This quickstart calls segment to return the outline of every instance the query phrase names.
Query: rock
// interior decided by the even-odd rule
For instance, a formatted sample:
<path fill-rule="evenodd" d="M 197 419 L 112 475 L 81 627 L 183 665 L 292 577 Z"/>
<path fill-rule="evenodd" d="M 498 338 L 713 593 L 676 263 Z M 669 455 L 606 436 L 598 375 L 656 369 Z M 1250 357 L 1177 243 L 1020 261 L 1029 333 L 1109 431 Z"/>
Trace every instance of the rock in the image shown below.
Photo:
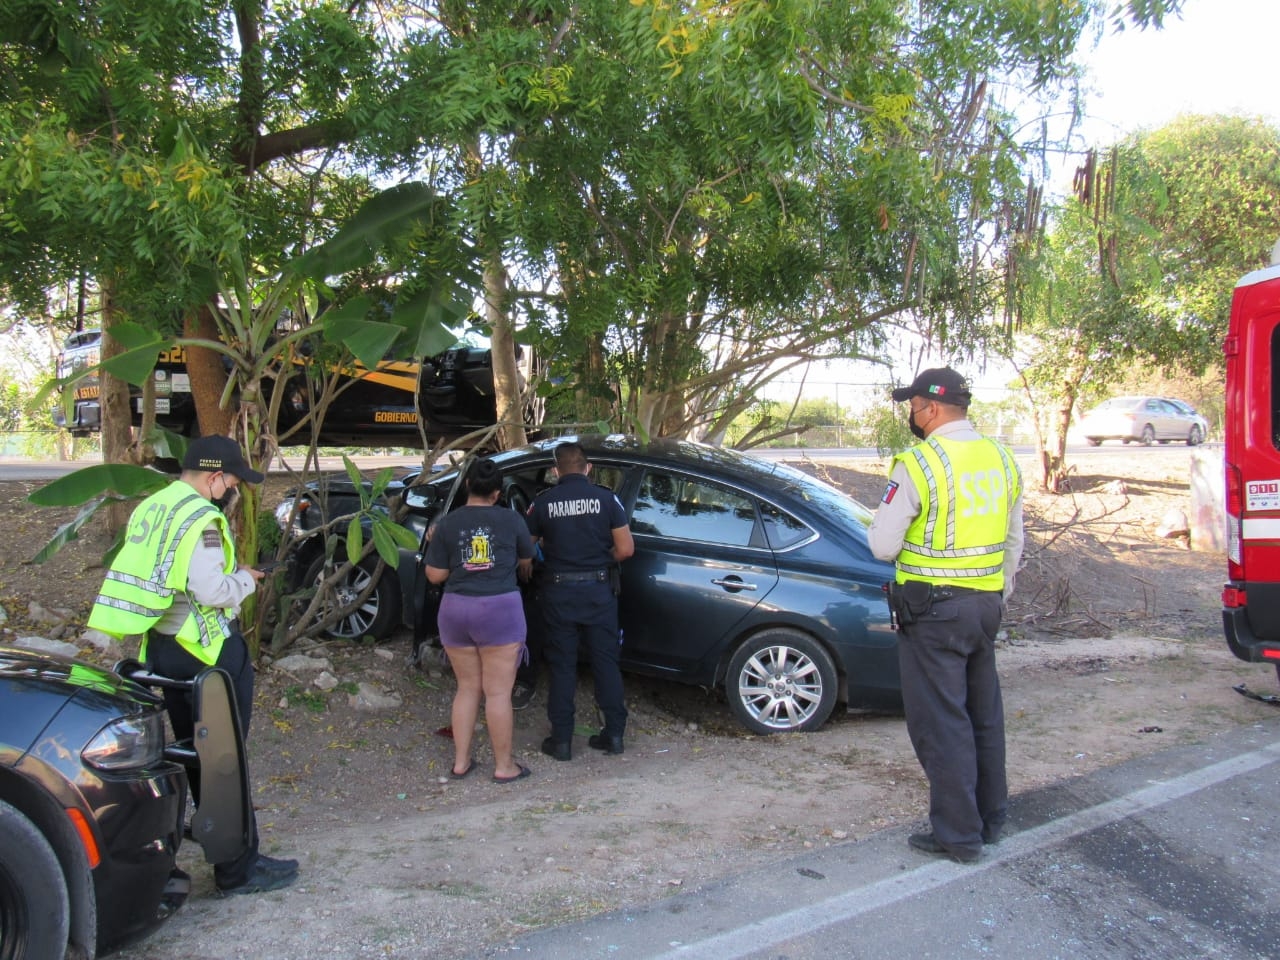
<path fill-rule="evenodd" d="M 1123 480 L 1119 479 L 1115 479 L 1103 485 L 1102 490 L 1105 493 L 1119 495 L 1127 494 L 1127 486 Z"/>
<path fill-rule="evenodd" d="M 1156 535 L 1164 539 L 1189 538 L 1190 534 L 1190 525 L 1186 515 L 1181 509 L 1173 508 L 1166 512 L 1160 524 L 1156 529 Z"/>
<path fill-rule="evenodd" d="M 332 674 L 326 670 L 318 674 L 313 681 L 314 686 L 325 691 L 331 691 L 339 685 L 340 681 Z"/>
<path fill-rule="evenodd" d="M 120 647 L 115 638 L 95 629 L 85 629 L 79 637 L 81 645 L 90 645 L 102 652 L 119 657 Z"/>
<path fill-rule="evenodd" d="M 29 618 L 36 623 L 49 624 L 60 624 L 71 618 L 71 611 L 63 608 L 47 608 L 38 602 L 33 600 L 29 603 L 28 614 Z"/>
<path fill-rule="evenodd" d="M 385 661 L 390 661 L 395 659 L 395 653 L 391 650 L 384 647 L 378 647 L 374 649 L 374 655 Z"/>
<path fill-rule="evenodd" d="M 393 694 L 384 694 L 375 687 L 366 683 L 360 683 L 357 693 L 349 696 L 348 701 L 350 706 L 358 710 L 369 710 L 392 709 L 398 708 L 401 704 L 401 698 Z"/>
<path fill-rule="evenodd" d="M 274 668 L 291 673 L 299 673 L 313 671 L 330 671 L 334 668 L 327 657 L 313 657 L 303 654 L 294 654 L 275 661 Z"/>
<path fill-rule="evenodd" d="M 72 658 L 79 655 L 79 649 L 76 645 L 38 636 L 18 637 L 14 642 L 15 647 Z"/>

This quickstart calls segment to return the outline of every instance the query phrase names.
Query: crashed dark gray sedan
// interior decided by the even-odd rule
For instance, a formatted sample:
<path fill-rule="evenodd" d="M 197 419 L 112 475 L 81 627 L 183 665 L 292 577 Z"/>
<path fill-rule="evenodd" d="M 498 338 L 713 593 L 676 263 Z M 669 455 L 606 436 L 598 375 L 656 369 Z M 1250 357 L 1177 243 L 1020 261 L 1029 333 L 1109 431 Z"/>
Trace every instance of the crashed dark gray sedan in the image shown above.
<path fill-rule="evenodd" d="M 724 690 L 736 718 L 756 733 L 807 731 L 823 725 L 839 702 L 855 708 L 900 709 L 896 642 L 884 589 L 894 568 L 872 556 L 866 541 L 871 512 L 838 490 L 793 468 L 733 451 L 680 440 L 645 441 L 617 436 L 577 436 L 592 463 L 591 479 L 614 490 L 627 510 L 637 550 L 622 566 L 620 613 L 623 670 Z M 402 551 L 399 570 L 385 575 L 365 603 L 339 626 L 338 633 L 382 637 L 403 622 L 423 638 L 433 635 L 434 606 L 422 573 L 420 552 Z M 458 467 L 428 475 L 409 474 L 397 490 L 409 511 L 402 522 L 420 536 L 436 517 L 461 503 L 467 460 Z M 504 502 L 522 514 L 539 492 L 556 483 L 551 453 L 559 438 L 492 455 L 504 474 Z M 350 511 L 352 491 L 338 483 L 292 495 L 276 514 L 305 536 L 307 526 Z M 296 579 L 317 577 L 325 548 L 318 536 L 302 540 L 292 559 Z M 368 582 L 373 566 L 353 570 L 352 590 Z M 297 499 L 310 502 L 305 510 L 294 510 Z"/>

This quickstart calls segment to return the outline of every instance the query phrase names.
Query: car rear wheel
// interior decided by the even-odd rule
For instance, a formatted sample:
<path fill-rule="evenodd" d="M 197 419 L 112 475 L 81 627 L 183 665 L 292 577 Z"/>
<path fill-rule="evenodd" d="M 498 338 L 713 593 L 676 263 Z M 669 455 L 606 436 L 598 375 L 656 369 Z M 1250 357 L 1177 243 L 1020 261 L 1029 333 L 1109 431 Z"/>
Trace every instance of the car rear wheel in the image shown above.
<path fill-rule="evenodd" d="M 326 631 L 330 637 L 359 640 L 367 635 L 375 640 L 385 639 L 395 626 L 400 611 L 401 599 L 396 570 L 385 568 L 374 587 L 364 601 L 346 613 Z M 377 568 L 377 559 L 370 557 L 350 569 L 334 586 L 337 602 L 344 610 L 365 590 Z M 325 557 L 318 557 L 312 564 L 303 582 L 318 585 L 326 578 Z"/>
<path fill-rule="evenodd" d="M 748 638 L 738 649 L 730 660 L 726 684 L 730 705 L 735 715 L 748 729 L 761 734 L 808 731 L 820 727 L 831 714 L 836 702 L 838 677 L 832 658 L 818 642 L 803 633 L 786 629 L 772 629 Z"/>
<path fill-rule="evenodd" d="M 1201 428 L 1197 424 L 1192 426 L 1186 442 L 1188 446 L 1196 446 L 1203 442 L 1203 434 Z"/>
<path fill-rule="evenodd" d="M 70 918 L 69 896 L 57 856 L 41 832 L 16 808 L 0 800 L 0 960 L 38 960 L 63 956 L 67 949 Z"/>
<path fill-rule="evenodd" d="M 1089 446 L 1096 447 L 1100 445 L 1102 441 L 1101 438 L 1093 437 L 1087 437 L 1086 441 Z"/>
<path fill-rule="evenodd" d="M 1145 446 L 1149 446 L 1153 444 L 1155 440 L 1155 432 L 1153 427 L 1149 423 L 1143 427 L 1141 434 L 1141 443 Z"/>

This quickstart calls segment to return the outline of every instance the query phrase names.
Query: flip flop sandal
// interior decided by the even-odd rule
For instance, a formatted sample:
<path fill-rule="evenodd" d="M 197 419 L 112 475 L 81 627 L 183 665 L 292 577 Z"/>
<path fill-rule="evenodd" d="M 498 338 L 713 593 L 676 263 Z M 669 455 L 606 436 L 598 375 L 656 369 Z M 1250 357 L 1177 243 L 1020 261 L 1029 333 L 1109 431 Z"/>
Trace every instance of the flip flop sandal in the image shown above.
<path fill-rule="evenodd" d="M 531 769 L 517 763 L 519 769 L 519 773 L 513 776 L 507 777 L 502 777 L 495 775 L 491 778 L 495 783 L 504 784 L 514 783 L 519 780 L 529 777 L 532 773 Z"/>
<path fill-rule="evenodd" d="M 449 778 L 455 780 L 460 780 L 470 775 L 475 768 L 476 764 L 475 758 L 472 757 L 467 766 L 462 772 L 456 772 L 451 769 L 449 773 Z"/>

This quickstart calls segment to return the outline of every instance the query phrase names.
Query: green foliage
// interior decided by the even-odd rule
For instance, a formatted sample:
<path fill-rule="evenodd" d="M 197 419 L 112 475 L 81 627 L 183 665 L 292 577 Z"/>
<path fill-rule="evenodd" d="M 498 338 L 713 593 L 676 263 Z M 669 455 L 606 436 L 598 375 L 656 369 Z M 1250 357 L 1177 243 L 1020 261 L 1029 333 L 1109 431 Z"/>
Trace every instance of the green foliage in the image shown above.
<path fill-rule="evenodd" d="M 1275 210 L 1280 207 L 1280 132 L 1260 121 L 1229 117 L 1184 117 L 1158 130 L 1137 132 L 1120 143 L 1095 174 L 1088 197 L 1070 199 L 1055 216 L 1043 246 L 1022 264 L 1021 306 L 1024 326 L 1015 357 L 1052 471 L 1061 473 L 1072 410 L 1111 394 L 1113 385 L 1137 365 L 1168 371 L 1180 368 L 1195 376 L 1218 366 L 1235 282 L 1245 271 L 1264 265 L 1277 234 Z"/>
<path fill-rule="evenodd" d="M 889 391 L 885 390 L 881 402 L 870 404 L 856 421 L 880 458 L 886 458 L 909 448 L 917 442 L 910 432 L 902 404 L 894 404 Z"/>

